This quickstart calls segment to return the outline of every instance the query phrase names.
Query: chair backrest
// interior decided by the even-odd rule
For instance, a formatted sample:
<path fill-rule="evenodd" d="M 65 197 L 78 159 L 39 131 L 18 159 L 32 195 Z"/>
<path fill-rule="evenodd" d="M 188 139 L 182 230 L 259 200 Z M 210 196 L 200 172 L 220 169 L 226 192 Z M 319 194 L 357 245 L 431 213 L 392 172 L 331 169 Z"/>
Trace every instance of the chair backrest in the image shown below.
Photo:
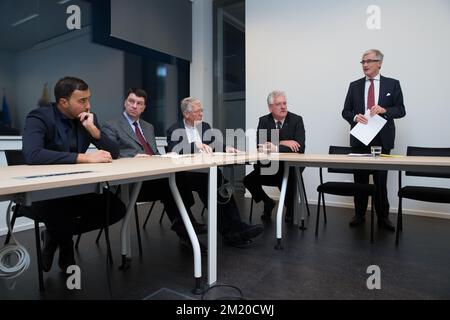
<path fill-rule="evenodd" d="M 21 165 L 22 165 L 26 164 L 25 159 L 23 155 L 22 150 L 5 150 L 5 154 L 8 166 Z"/>
<path fill-rule="evenodd" d="M 329 149 L 329 154 L 347 155 L 348 154 L 352 152 L 352 148 L 347 146 L 330 146 Z M 353 174 L 355 171 L 351 169 L 332 168 L 328 168 L 328 172 L 332 173 L 336 173 Z"/>
<path fill-rule="evenodd" d="M 450 148 L 435 148 L 421 147 L 417 147 L 407 146 L 407 156 L 425 156 L 446 157 L 450 157 Z M 404 175 L 413 176 L 429 177 L 444 178 L 450 178 L 450 173 L 432 173 L 424 172 L 410 171 L 406 171 Z"/>

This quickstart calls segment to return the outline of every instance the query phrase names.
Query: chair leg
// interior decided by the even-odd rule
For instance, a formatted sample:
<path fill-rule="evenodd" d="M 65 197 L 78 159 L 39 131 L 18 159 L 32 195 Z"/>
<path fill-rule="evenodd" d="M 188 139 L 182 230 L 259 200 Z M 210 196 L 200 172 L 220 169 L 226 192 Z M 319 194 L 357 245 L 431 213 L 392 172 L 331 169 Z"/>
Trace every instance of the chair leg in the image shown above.
<path fill-rule="evenodd" d="M 321 198 L 321 194 L 319 191 L 318 202 L 317 208 L 316 221 L 315 232 L 315 236 L 318 237 L 318 229 L 320 217 L 320 212 Z"/>
<path fill-rule="evenodd" d="M 306 206 L 308 217 L 310 216 L 310 210 L 308 201 L 306 191 L 305 185 L 303 179 L 302 180 L 302 189 L 304 196 Z"/>
<path fill-rule="evenodd" d="M 99 232 L 95 241 L 96 244 L 98 244 L 104 228 L 101 228 L 99 231 Z"/>
<path fill-rule="evenodd" d="M 375 208 L 374 201 L 374 196 L 371 196 L 371 243 L 375 242 L 374 241 L 374 206 Z"/>
<path fill-rule="evenodd" d="M 140 225 L 139 221 L 137 205 L 135 204 L 134 208 L 135 212 L 135 216 L 136 228 L 138 240 L 139 254 L 142 258 L 142 246 L 140 230 Z"/>
<path fill-rule="evenodd" d="M 41 240 L 40 235 L 39 224 L 36 220 L 34 221 L 35 237 L 36 250 L 37 260 L 38 269 L 39 289 L 42 293 L 43 291 L 44 293 L 45 289 L 43 278 L 42 258 L 41 243 L 40 245 Z"/>
<path fill-rule="evenodd" d="M 253 207 L 253 201 L 254 203 L 253 198 L 252 196 L 251 198 L 251 204 L 249 218 L 249 222 L 252 223 Z"/>
<path fill-rule="evenodd" d="M 153 209 L 155 205 L 155 201 L 154 201 L 151 206 L 147 214 L 147 216 L 145 220 L 143 225 L 143 229 L 145 229 L 150 216 Z"/>
<path fill-rule="evenodd" d="M 108 258 L 111 266 L 112 264 L 113 266 L 113 260 L 111 247 L 110 243 L 109 232 L 109 227 L 107 226 L 101 229 L 102 231 L 104 228 L 105 234 L 105 238 L 107 246 L 107 250 Z"/>
<path fill-rule="evenodd" d="M 18 204 L 16 204 L 14 208 L 13 214 L 11 220 L 11 229 L 13 230 L 17 216 L 18 210 L 19 212 L 20 205 Z M 9 243 L 11 236 L 11 234 L 8 230 L 8 232 L 5 239 L 4 245 L 7 245 Z"/>
<path fill-rule="evenodd" d="M 397 246 L 399 242 L 399 233 L 401 229 L 401 227 L 402 221 L 401 223 L 402 217 L 402 197 L 399 197 L 398 213 L 397 220 L 396 236 L 395 245 Z"/>
<path fill-rule="evenodd" d="M 326 225 L 327 221 L 326 208 L 324 193 L 322 193 L 322 202 L 324 214 L 324 222 Z"/>
<path fill-rule="evenodd" d="M 162 224 L 162 221 L 164 217 L 165 211 L 166 213 L 165 207 L 161 213 L 160 220 L 159 218 L 159 223 Z"/>
<path fill-rule="evenodd" d="M 76 242 L 74 247 L 75 247 L 76 250 L 78 250 L 79 244 L 81 237 L 82 234 L 80 234 L 82 233 L 78 234 Z"/>

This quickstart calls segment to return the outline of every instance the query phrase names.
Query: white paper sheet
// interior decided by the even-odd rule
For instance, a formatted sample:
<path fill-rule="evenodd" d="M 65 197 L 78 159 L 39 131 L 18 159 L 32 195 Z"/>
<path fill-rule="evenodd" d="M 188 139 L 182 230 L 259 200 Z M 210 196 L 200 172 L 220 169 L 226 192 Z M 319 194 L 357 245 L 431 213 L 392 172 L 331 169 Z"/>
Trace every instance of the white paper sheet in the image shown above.
<path fill-rule="evenodd" d="M 352 135 L 367 146 L 373 139 L 383 127 L 386 124 L 387 120 L 378 115 L 371 117 L 370 114 L 370 110 L 367 110 L 365 116 L 368 120 L 368 124 L 364 124 L 358 123 L 350 132 L 351 136 Z"/>

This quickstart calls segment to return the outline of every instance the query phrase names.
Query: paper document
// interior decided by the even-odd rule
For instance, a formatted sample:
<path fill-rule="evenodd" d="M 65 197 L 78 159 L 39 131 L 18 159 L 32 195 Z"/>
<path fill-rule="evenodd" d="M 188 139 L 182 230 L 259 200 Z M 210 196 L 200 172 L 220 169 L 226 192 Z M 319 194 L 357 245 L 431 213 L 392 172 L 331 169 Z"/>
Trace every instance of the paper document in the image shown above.
<path fill-rule="evenodd" d="M 178 154 L 174 152 L 171 152 L 166 154 L 160 155 L 159 155 L 160 157 L 165 158 L 176 158 L 191 157 L 194 155 L 192 154 Z"/>
<path fill-rule="evenodd" d="M 371 117 L 370 114 L 370 110 L 367 110 L 365 116 L 368 120 L 368 124 L 364 124 L 358 123 L 350 132 L 351 136 L 352 135 L 367 146 L 373 139 L 383 127 L 387 121 L 387 120 L 378 115 Z"/>
<path fill-rule="evenodd" d="M 372 154 L 358 153 L 349 153 L 348 156 L 353 157 L 372 157 Z"/>

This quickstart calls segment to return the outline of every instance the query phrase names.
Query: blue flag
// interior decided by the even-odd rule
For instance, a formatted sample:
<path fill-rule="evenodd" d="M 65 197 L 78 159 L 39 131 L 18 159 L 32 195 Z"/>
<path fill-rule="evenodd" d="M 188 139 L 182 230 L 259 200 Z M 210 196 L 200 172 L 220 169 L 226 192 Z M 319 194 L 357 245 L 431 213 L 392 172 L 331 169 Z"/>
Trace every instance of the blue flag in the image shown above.
<path fill-rule="evenodd" d="M 6 94 L 3 94 L 2 109 L 1 117 L 0 121 L 5 125 L 10 126 L 11 124 L 11 118 L 7 101 L 6 96 Z"/>

